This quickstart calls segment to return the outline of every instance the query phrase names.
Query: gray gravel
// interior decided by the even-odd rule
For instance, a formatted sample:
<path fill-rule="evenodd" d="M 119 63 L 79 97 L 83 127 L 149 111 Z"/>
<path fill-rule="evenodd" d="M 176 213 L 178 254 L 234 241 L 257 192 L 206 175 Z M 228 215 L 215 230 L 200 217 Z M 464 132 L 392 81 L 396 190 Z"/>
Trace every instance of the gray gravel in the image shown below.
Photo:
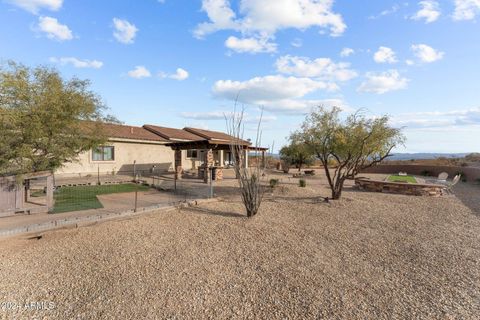
<path fill-rule="evenodd" d="M 95 319 L 187 319 L 191 318 L 306 319 L 479 319 L 480 310 L 480 217 L 454 196 L 435 198 L 359 192 L 347 188 L 342 201 L 329 204 L 321 203 L 315 198 L 319 194 L 328 195 L 322 177 L 307 181 L 307 188 L 298 188 L 295 180 L 282 179 L 281 187 L 267 197 L 258 216 L 247 220 L 238 197 L 232 195 L 231 188 L 225 188 L 223 201 L 171 212 L 151 214 L 127 220 L 109 222 L 88 227 L 46 233 L 41 240 L 13 239 L 0 241 L 0 302 L 48 301 L 56 305 L 50 310 L 33 310 L 22 307 L 16 310 L 0 310 L 0 318 Z M 469 192 L 477 198 L 480 194 L 480 188 Z"/>

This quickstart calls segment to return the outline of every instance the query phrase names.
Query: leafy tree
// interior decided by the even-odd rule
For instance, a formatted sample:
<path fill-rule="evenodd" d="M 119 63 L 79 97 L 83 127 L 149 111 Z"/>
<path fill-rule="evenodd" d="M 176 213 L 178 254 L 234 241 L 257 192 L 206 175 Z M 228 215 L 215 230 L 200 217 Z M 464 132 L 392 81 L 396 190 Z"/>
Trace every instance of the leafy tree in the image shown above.
<path fill-rule="evenodd" d="M 280 153 L 280 158 L 287 168 L 293 165 L 297 167 L 299 172 L 304 165 L 308 165 L 313 163 L 314 159 L 314 155 L 312 151 L 308 146 L 303 143 L 297 141 L 297 140 L 294 134 L 290 139 L 290 144 L 281 148 Z"/>
<path fill-rule="evenodd" d="M 382 161 L 390 155 L 393 148 L 404 143 L 404 137 L 399 129 L 388 126 L 389 117 L 367 118 L 359 112 L 350 115 L 343 122 L 339 117 L 340 109 L 336 107 L 329 111 L 322 107 L 318 107 L 308 115 L 302 125 L 301 130 L 295 133 L 296 137 L 308 146 L 318 159 L 322 162 L 331 191 L 332 199 L 340 199 L 345 180 L 353 178 L 362 170 L 375 165 Z M 335 160 L 335 168 L 329 168 L 329 162 Z"/>
<path fill-rule="evenodd" d="M 79 153 L 90 149 L 104 142 L 105 138 L 102 132 L 101 124 L 103 120 L 117 121 L 114 117 L 104 115 L 105 107 L 99 96 L 89 90 L 89 81 L 76 79 L 64 80 L 57 70 L 44 67 L 29 68 L 23 65 L 12 62 L 0 66 L 0 131 L 2 135 L 0 142 L 0 173 L 7 174 L 18 174 L 48 170 L 54 170 L 62 166 L 66 162 L 75 161 Z"/>

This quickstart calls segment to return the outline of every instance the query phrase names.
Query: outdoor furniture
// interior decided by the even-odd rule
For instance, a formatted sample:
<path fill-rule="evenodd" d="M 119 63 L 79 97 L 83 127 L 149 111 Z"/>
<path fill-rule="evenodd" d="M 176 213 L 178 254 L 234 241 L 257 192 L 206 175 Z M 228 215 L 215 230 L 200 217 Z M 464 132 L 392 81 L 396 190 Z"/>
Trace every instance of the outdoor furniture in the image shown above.
<path fill-rule="evenodd" d="M 442 172 L 438 175 L 437 182 L 438 183 L 446 184 L 447 183 L 448 173 L 444 172 Z"/>
<path fill-rule="evenodd" d="M 447 181 L 447 190 L 450 192 L 452 192 L 453 185 L 454 187 L 461 179 L 461 174 L 457 174 L 449 184 Z"/>

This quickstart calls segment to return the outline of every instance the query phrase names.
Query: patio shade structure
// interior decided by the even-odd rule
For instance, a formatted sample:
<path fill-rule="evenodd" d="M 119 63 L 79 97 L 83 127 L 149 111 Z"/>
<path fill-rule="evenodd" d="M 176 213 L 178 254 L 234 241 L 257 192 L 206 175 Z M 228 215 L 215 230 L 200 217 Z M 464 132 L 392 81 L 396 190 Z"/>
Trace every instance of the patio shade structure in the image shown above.
<path fill-rule="evenodd" d="M 230 141 L 217 139 L 209 139 L 205 138 L 205 139 L 193 141 L 179 141 L 165 144 L 175 150 L 175 180 L 179 178 L 182 171 L 181 152 L 183 150 L 189 150 L 193 149 L 200 150 L 206 150 L 204 157 L 204 162 L 203 166 L 204 172 L 203 178 L 204 182 L 208 183 L 210 178 L 208 172 L 208 168 L 214 167 L 213 160 L 213 151 L 230 151 Z M 239 142 L 246 154 L 244 166 L 248 166 L 248 153 L 251 151 L 259 151 L 262 155 L 262 165 L 265 166 L 265 152 L 268 151 L 268 148 L 252 146 L 249 141 L 241 140 Z"/>

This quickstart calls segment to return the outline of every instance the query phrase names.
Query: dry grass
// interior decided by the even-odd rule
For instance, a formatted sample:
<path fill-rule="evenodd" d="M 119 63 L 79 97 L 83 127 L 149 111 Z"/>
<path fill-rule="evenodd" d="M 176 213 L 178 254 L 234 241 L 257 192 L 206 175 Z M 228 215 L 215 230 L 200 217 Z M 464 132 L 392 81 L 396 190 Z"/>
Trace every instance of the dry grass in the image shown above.
<path fill-rule="evenodd" d="M 455 197 L 430 198 L 346 191 L 343 200 L 329 204 L 318 202 L 317 194 L 327 195 L 328 191 L 318 178 L 308 179 L 306 188 L 297 188 L 297 180 L 288 181 L 284 176 L 279 188 L 265 200 L 257 217 L 246 219 L 240 199 L 227 187 L 218 191 L 225 196 L 225 200 L 179 211 L 148 215 L 130 220 L 110 222 L 84 228 L 46 233 L 41 240 L 12 239 L 0 242 L 1 301 L 53 301 L 57 307 L 49 311 L 0 311 L 0 317 L 96 318 L 100 319 L 135 318 L 218 318 L 297 319 L 314 318 L 337 319 L 477 319 L 480 308 L 480 217 Z M 473 191 L 478 200 L 480 189 Z"/>

